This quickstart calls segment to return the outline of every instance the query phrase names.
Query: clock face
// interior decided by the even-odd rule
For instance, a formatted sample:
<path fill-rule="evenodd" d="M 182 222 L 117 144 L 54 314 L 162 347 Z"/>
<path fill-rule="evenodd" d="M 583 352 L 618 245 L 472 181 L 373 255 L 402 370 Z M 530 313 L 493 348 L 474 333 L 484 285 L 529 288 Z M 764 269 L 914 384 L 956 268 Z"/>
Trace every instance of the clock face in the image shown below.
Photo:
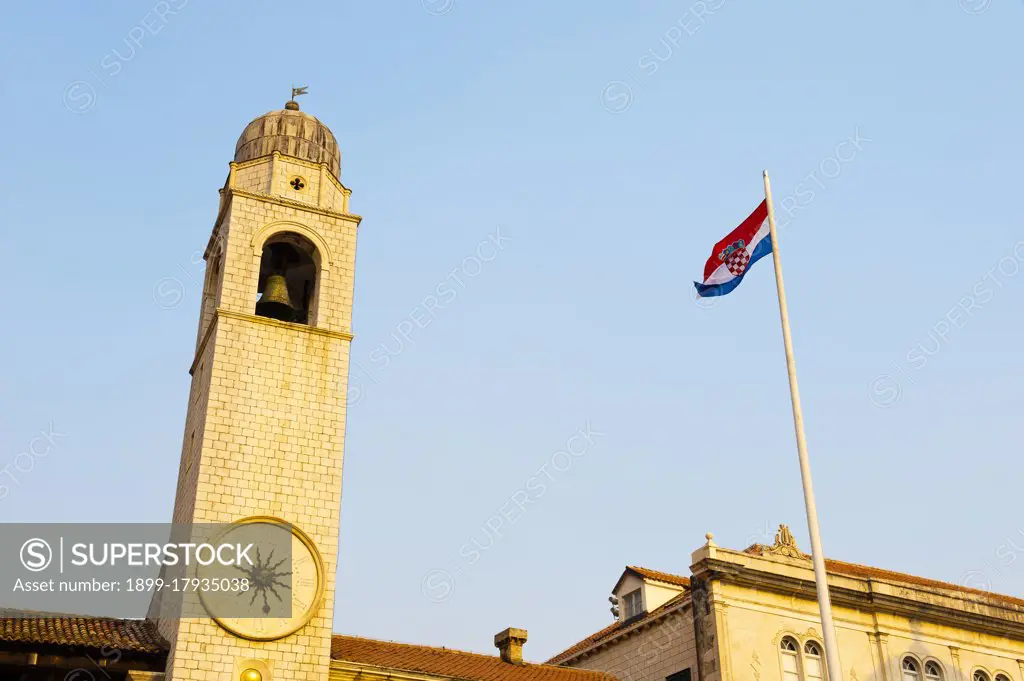
<path fill-rule="evenodd" d="M 268 641 L 286 637 L 304 626 L 319 610 L 324 592 L 324 568 L 322 559 L 312 540 L 299 529 L 276 518 L 254 517 L 235 522 L 219 537 L 216 542 L 247 545 L 257 538 L 256 546 L 248 553 L 251 563 L 231 567 L 231 578 L 242 580 L 241 588 L 213 591 L 199 591 L 200 597 L 206 610 L 220 626 L 237 636 L 252 640 Z M 223 567 L 212 569 L 199 567 L 197 577 L 221 578 L 226 574 Z"/>

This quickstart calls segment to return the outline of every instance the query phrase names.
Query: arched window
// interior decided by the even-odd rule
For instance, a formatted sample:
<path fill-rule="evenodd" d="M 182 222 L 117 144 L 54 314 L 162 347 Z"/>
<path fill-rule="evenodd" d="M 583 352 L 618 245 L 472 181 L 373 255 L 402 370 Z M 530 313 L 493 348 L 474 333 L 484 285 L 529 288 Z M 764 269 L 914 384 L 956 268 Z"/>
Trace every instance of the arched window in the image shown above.
<path fill-rule="evenodd" d="M 807 681 L 821 681 L 825 678 L 824 667 L 821 648 L 819 644 L 813 641 L 807 641 L 804 647 L 804 668 Z"/>
<path fill-rule="evenodd" d="M 995 681 L 1010 681 L 1010 680 L 1006 675 L 1002 674 L 997 674 L 995 678 Z"/>
<path fill-rule="evenodd" d="M 903 681 L 920 681 L 920 668 L 917 661 L 913 658 L 909 657 L 903 657 L 901 664 L 901 672 Z"/>
<path fill-rule="evenodd" d="M 197 334 L 197 348 L 202 341 L 220 301 L 221 281 L 221 265 L 223 257 L 222 253 L 218 250 L 211 253 L 207 261 L 200 310 L 200 322 Z"/>
<path fill-rule="evenodd" d="M 783 675 L 783 681 L 801 681 L 799 654 L 799 648 L 796 640 L 791 637 L 784 637 L 781 642 L 780 647 Z"/>
<path fill-rule="evenodd" d="M 981 670 L 976 670 L 973 675 L 973 681 L 990 681 L 990 677 L 985 671 Z"/>
<path fill-rule="evenodd" d="M 284 321 L 305 324 L 311 323 L 315 316 L 315 288 L 317 284 L 319 264 L 319 256 L 314 245 L 307 238 L 292 232 L 281 232 L 273 235 L 263 246 L 259 277 L 257 284 L 258 298 L 254 309 L 257 315 Z"/>
<path fill-rule="evenodd" d="M 926 681 L 942 681 L 944 677 L 941 666 L 938 662 L 930 660 L 925 663 L 924 668 L 924 677 Z"/>

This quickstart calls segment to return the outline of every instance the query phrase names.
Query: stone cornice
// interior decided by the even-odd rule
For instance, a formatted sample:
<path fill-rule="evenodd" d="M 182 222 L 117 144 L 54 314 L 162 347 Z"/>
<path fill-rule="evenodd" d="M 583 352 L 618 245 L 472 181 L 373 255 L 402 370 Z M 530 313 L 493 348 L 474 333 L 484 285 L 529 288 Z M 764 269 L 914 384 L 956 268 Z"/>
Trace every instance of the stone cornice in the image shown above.
<path fill-rule="evenodd" d="M 360 215 L 335 211 L 310 204 L 269 194 L 234 188 L 221 190 L 229 194 L 271 203 L 296 209 L 354 222 L 358 225 L 362 219 Z"/>
<path fill-rule="evenodd" d="M 881 612 L 910 619 L 921 619 L 948 626 L 1024 641 L 1024 611 L 987 600 L 972 601 L 974 610 L 962 607 L 969 596 L 964 595 L 965 600 L 918 585 L 871 577 L 857 577 L 829 572 L 829 589 L 833 605 L 858 610 Z M 801 565 L 794 559 L 768 559 L 727 551 L 717 550 L 705 554 L 690 568 L 696 577 L 816 602 L 816 591 L 812 568 L 808 561 Z"/>
<path fill-rule="evenodd" d="M 235 188 L 231 186 L 231 178 L 236 169 L 266 161 L 269 156 L 241 163 L 232 163 L 232 174 L 226 182 L 224 187 L 219 190 L 221 197 L 220 205 L 208 243 L 204 252 L 204 259 L 208 258 L 212 248 L 218 237 L 220 228 L 235 195 L 246 198 L 254 199 L 330 217 L 354 222 L 357 226 L 361 224 L 362 216 L 355 214 L 331 210 L 314 205 L 274 195 Z M 350 193 L 329 171 L 326 175 L 332 179 L 343 192 Z M 288 158 L 299 162 L 304 162 L 299 159 Z M 314 166 L 317 164 L 306 164 Z"/>
<path fill-rule="evenodd" d="M 216 320 L 221 317 L 288 329 L 313 335 L 318 335 L 352 342 L 354 335 L 348 332 L 331 330 L 308 325 L 281 321 L 253 314 L 243 313 L 218 307 L 214 321 L 210 323 L 211 327 Z"/>
<path fill-rule="evenodd" d="M 218 317 L 216 312 L 211 319 L 201 341 L 196 349 L 194 359 L 189 369 L 189 376 L 193 375 L 200 358 L 204 352 L 209 339 L 213 336 L 214 331 L 218 323 Z"/>
<path fill-rule="evenodd" d="M 275 152 L 241 162 L 233 162 L 236 169 L 244 169 L 253 166 L 263 164 L 276 155 L 298 165 L 304 166 L 312 170 L 317 170 L 322 166 L 328 166 L 327 175 L 338 190 L 348 194 L 352 192 L 329 170 L 329 164 L 325 163 L 318 163 L 286 154 L 279 151 L 273 151 Z"/>

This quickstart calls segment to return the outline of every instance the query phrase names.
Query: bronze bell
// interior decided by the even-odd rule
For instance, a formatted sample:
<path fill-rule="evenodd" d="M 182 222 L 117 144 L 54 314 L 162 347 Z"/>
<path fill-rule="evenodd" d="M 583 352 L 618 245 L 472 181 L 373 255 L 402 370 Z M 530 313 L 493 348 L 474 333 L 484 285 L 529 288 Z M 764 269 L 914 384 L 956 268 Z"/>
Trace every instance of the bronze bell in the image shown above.
<path fill-rule="evenodd" d="M 262 296 L 254 309 L 257 315 L 288 322 L 294 322 L 296 311 L 291 302 L 285 277 L 280 274 L 270 274 L 266 280 Z"/>

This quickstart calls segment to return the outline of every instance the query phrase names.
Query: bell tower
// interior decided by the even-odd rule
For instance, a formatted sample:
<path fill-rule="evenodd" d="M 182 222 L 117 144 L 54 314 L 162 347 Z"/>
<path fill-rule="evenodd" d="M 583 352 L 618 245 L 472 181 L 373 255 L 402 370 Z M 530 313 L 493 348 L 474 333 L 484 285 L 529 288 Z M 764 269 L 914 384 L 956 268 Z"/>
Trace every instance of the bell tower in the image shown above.
<path fill-rule="evenodd" d="M 360 217 L 348 212 L 350 192 L 340 181 L 340 152 L 334 136 L 318 119 L 303 112 L 293 98 L 282 110 L 270 112 L 251 121 L 239 137 L 205 255 L 207 263 L 173 518 L 174 523 L 236 523 L 260 516 L 287 522 L 309 552 L 308 603 L 300 600 L 287 620 L 160 619 L 159 610 L 150 612 L 170 646 L 166 679 L 214 681 L 324 681 L 328 679 L 339 525 L 356 240 Z"/>

